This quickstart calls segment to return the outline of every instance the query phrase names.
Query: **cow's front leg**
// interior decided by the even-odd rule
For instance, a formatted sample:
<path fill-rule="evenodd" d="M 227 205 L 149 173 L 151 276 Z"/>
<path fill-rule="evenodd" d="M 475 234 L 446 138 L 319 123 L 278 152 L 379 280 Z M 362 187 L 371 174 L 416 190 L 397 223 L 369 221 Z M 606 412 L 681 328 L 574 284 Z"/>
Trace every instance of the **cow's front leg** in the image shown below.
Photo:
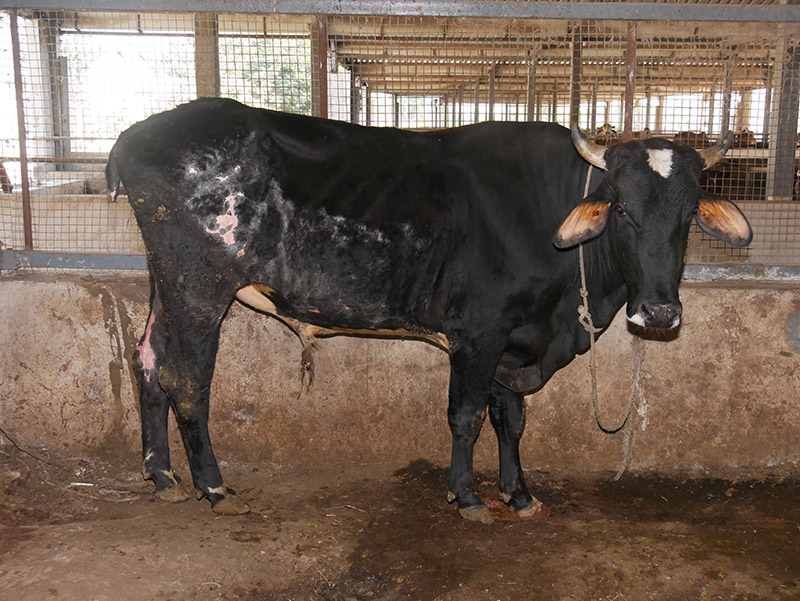
<path fill-rule="evenodd" d="M 448 419 L 452 435 L 452 449 L 449 482 L 448 500 L 456 503 L 461 516 L 467 520 L 490 523 L 492 519 L 490 512 L 476 492 L 473 479 L 473 454 L 474 446 L 485 418 L 492 378 L 496 365 L 493 354 L 486 355 L 478 351 L 478 344 L 461 344 L 451 352 L 450 358 L 451 368 L 449 394 Z"/>
<path fill-rule="evenodd" d="M 521 517 L 527 517 L 535 514 L 541 508 L 542 503 L 530 495 L 525 483 L 519 455 L 519 443 L 525 427 L 525 412 L 524 395 L 511 390 L 493 381 L 489 406 L 490 419 L 497 436 L 500 462 L 500 497 Z"/>
<path fill-rule="evenodd" d="M 169 400 L 158 382 L 158 373 L 165 356 L 165 339 L 164 322 L 161 302 L 154 284 L 151 281 L 151 308 L 145 331 L 133 356 L 133 367 L 138 384 L 141 416 L 142 452 L 142 466 L 143 478 L 154 481 L 156 497 L 165 501 L 175 503 L 187 500 L 190 496 L 189 492 L 181 485 L 179 477 L 174 474 L 171 468 L 167 424 L 169 409 Z"/>

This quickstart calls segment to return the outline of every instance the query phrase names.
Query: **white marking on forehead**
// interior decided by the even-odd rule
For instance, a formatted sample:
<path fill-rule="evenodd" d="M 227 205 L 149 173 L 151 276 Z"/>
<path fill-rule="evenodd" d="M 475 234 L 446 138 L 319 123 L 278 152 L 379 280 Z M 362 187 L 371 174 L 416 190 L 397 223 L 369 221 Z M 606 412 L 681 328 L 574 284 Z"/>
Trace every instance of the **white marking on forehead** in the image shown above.
<path fill-rule="evenodd" d="M 651 168 L 657 173 L 664 178 L 668 178 L 671 173 L 673 157 L 673 153 L 671 149 L 648 149 L 648 162 Z"/>

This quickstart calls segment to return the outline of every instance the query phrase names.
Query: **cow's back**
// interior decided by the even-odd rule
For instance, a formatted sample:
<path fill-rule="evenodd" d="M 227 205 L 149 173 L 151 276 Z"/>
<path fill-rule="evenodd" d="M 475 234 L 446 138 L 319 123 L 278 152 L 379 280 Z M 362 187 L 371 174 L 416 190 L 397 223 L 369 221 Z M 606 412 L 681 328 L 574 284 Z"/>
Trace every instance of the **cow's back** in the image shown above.
<path fill-rule="evenodd" d="M 110 156 L 127 189 L 150 255 L 183 252 L 163 246 L 177 233 L 186 240 L 183 246 L 208 247 L 207 238 L 223 243 L 227 255 L 215 244 L 209 258 L 238 271 L 237 278 L 274 285 L 292 304 L 308 306 L 312 312 L 338 294 L 341 307 L 364 306 L 363 314 L 356 317 L 338 309 L 334 318 L 354 327 L 408 327 L 416 324 L 434 330 L 453 295 L 477 293 L 490 272 L 501 296 L 536 281 L 551 283 L 563 279 L 566 258 L 550 242 L 552 233 L 573 204 L 581 200 L 585 164 L 573 149 L 568 131 L 558 125 L 539 123 L 488 123 L 430 132 L 368 127 L 248 107 L 228 99 L 200 99 L 144 120 L 122 133 Z M 297 316 L 314 322 L 314 313 Z M 346 285 L 358 279 L 357 289 Z"/>

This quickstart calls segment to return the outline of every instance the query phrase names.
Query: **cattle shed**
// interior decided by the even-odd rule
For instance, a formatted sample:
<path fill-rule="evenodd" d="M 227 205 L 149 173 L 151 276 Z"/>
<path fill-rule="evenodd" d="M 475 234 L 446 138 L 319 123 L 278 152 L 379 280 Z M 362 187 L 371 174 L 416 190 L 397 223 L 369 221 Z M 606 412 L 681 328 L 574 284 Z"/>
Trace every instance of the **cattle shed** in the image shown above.
<path fill-rule="evenodd" d="M 800 38 L 800 4 L 795 0 L 544 1 L 508 0 L 171 0 L 0 0 L 0 601 L 44 599 L 203 600 L 555 600 L 800 599 Z M 579 356 L 527 401 L 527 429 L 520 447 L 529 487 L 550 509 L 550 517 L 520 522 L 501 503 L 491 504 L 493 525 L 465 523 L 445 499 L 451 438 L 447 422 L 448 355 L 433 344 L 399 338 L 342 336 L 320 339 L 313 350 L 314 380 L 304 388 L 300 342 L 283 324 L 234 302 L 224 322 L 211 394 L 212 439 L 226 477 L 254 509 L 244 517 L 217 518 L 204 503 L 156 504 L 140 474 L 141 446 L 137 385 L 129 362 L 147 321 L 149 289 L 144 245 L 126 197 L 110 203 L 104 173 L 109 150 L 122 130 L 152 114 L 206 95 L 234 98 L 249 105 L 373 126 L 427 131 L 491 121 L 575 122 L 599 145 L 652 136 L 678 140 L 701 150 L 732 131 L 732 149 L 701 178 L 704 189 L 734 201 L 748 217 L 755 237 L 746 249 L 724 245 L 692 224 L 681 286 L 684 317 L 680 330 L 658 335 L 633 331 L 621 312 L 597 344 L 597 406 L 594 402 L 589 352 Z M 496 496 L 498 446 L 487 423 L 475 449 L 481 496 Z M 177 429 L 170 428 L 176 470 L 189 479 Z M 600 428 L 631 410 L 626 425 L 613 435 Z"/>

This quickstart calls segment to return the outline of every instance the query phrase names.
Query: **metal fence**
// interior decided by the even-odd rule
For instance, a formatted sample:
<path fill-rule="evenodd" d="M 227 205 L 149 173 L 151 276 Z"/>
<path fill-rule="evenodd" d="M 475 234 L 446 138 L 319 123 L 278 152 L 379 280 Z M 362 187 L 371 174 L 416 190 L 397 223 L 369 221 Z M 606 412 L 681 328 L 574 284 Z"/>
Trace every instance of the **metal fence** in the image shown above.
<path fill-rule="evenodd" d="M 102 171 L 111 145 L 122 130 L 144 117 L 199 96 L 222 95 L 258 106 L 372 125 L 424 129 L 464 125 L 485 120 L 547 120 L 568 125 L 574 118 L 602 144 L 626 137 L 666 136 L 701 148 L 729 129 L 735 131 L 735 143 L 726 160 L 704 176 L 703 186 L 742 205 L 755 227 L 751 249 L 737 250 L 715 242 L 696 229 L 691 234 L 687 263 L 800 266 L 800 218 L 798 214 L 798 96 L 800 92 L 800 27 L 789 11 L 748 13 L 766 1 L 738 6 L 740 19 L 755 15 L 758 21 L 708 20 L 718 13 L 701 12 L 699 21 L 605 19 L 597 3 L 537 3 L 530 11 L 552 10 L 545 18 L 521 18 L 526 2 L 465 2 L 471 15 L 429 14 L 447 4 L 421 1 L 365 4 L 378 15 L 358 14 L 367 10 L 364 2 L 353 2 L 353 14 L 310 14 L 332 10 L 329 2 L 295 2 L 287 13 L 214 13 L 48 9 L 0 10 L 0 241 L 5 249 L 86 254 L 141 255 L 143 246 L 127 202 L 108 203 Z M 412 4 L 421 7 L 422 16 L 400 14 Z M 619 16 L 621 5 L 611 2 L 605 12 Z M 573 18 L 554 18 L 569 7 Z M 309 14 L 298 14 L 298 6 L 309 8 Z"/>

